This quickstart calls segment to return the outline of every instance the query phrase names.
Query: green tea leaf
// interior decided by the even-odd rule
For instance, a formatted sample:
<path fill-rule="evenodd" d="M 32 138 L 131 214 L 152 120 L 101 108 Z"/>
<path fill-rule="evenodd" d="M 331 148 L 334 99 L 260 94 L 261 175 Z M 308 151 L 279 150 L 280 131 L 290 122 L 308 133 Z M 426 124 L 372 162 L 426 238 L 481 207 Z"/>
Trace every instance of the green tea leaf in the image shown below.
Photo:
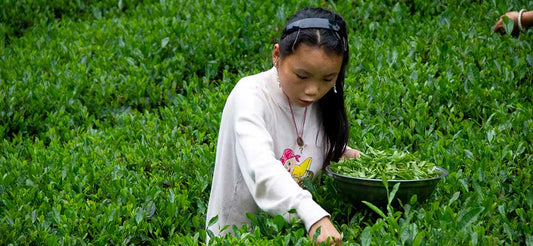
<path fill-rule="evenodd" d="M 167 45 L 170 39 L 169 37 L 165 37 L 167 38 L 163 38 L 161 41 L 161 48 L 165 48 Z"/>
<path fill-rule="evenodd" d="M 503 17 L 502 15 L 503 26 L 506 32 L 506 34 L 511 34 L 513 30 L 514 26 L 514 21 L 508 17 L 504 15 Z"/>
<path fill-rule="evenodd" d="M 318 227 L 313 235 L 312 242 L 316 243 L 319 236 L 320 236 L 322 227 L 320 227 L 322 226 Z"/>
<path fill-rule="evenodd" d="M 423 231 L 419 231 L 421 232 L 417 233 L 415 239 L 414 239 L 412 244 L 413 246 L 417 246 L 422 244 L 422 241 L 425 236 L 425 232 Z"/>
<path fill-rule="evenodd" d="M 137 224 L 141 222 L 143 220 L 144 216 L 144 211 L 141 207 L 137 208 L 135 216 L 135 220 Z"/>
<path fill-rule="evenodd" d="M 147 218 L 151 218 L 155 213 L 156 209 L 155 203 L 152 201 L 150 201 L 147 206 L 146 209 L 146 216 Z"/>
<path fill-rule="evenodd" d="M 361 245 L 364 246 L 369 246 L 371 245 L 372 237 L 371 231 L 370 227 L 366 227 L 363 231 L 361 235 Z"/>
<path fill-rule="evenodd" d="M 366 201 L 362 201 L 363 203 L 369 207 L 375 212 L 382 217 L 385 218 L 387 217 L 383 211 L 381 210 L 376 206 L 371 203 Z"/>
<path fill-rule="evenodd" d="M 494 137 L 495 133 L 494 129 L 492 129 L 488 131 L 487 134 L 487 139 L 489 143 L 491 143 Z"/>
<path fill-rule="evenodd" d="M 393 187 L 393 188 L 389 195 L 388 196 L 388 203 L 391 204 L 399 188 L 401 183 L 396 183 Z M 389 185 L 385 186 L 388 187 L 388 186 Z"/>
<path fill-rule="evenodd" d="M 527 235 L 526 238 L 526 245 L 533 245 L 533 235 Z"/>
<path fill-rule="evenodd" d="M 448 202 L 448 206 L 452 206 L 450 205 L 459 198 L 460 194 L 460 192 L 455 192 L 452 196 Z"/>
<path fill-rule="evenodd" d="M 527 206 L 528 204 L 529 209 L 532 209 L 533 207 L 533 187 L 531 187 L 527 190 L 529 190 L 526 195 L 525 193 L 525 199 Z"/>
<path fill-rule="evenodd" d="M 460 229 L 458 230 L 463 230 L 468 226 L 477 220 L 478 216 L 484 211 L 484 208 L 482 207 L 476 207 L 472 209 L 471 209 L 465 214 L 463 216 L 460 221 L 459 220 L 457 227 Z"/>
<path fill-rule="evenodd" d="M 215 216 L 209 220 L 208 225 L 208 227 L 210 227 L 215 224 L 218 220 L 218 215 Z"/>

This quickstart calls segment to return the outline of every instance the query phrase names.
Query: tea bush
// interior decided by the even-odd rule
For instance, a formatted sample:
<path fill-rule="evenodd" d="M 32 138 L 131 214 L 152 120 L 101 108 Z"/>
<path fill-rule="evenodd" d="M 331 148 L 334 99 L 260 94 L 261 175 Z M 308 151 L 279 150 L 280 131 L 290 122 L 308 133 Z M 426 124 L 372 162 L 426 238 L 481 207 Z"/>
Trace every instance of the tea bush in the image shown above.
<path fill-rule="evenodd" d="M 437 244 L 510 245 L 533 245 L 533 219 L 532 156 L 533 124 L 532 85 L 533 77 L 532 30 L 515 37 L 493 33 L 490 28 L 505 11 L 533 8 L 533 1 L 361 1 L 167 1 L 82 1 L 8 0 L 0 3 L 0 228 L 0 244 L 202 244 L 206 238 L 205 217 L 213 168 L 219 120 L 227 96 L 240 77 L 271 68 L 271 48 L 278 38 L 287 17 L 303 6 L 319 6 L 336 10 L 345 17 L 350 28 L 351 57 L 346 82 L 346 100 L 351 126 L 349 146 L 365 150 L 365 146 L 414 152 L 450 172 L 426 203 L 418 202 L 414 196 L 410 203 L 398 207 L 374 207 L 370 204 L 352 204 L 339 197 L 330 177 L 322 176 L 319 185 L 308 180 L 305 185 L 324 208 L 330 212 L 347 245 L 433 245 Z M 235 234 L 213 239 L 220 244 L 311 244 L 301 223 L 287 223 L 278 216 L 249 215 L 252 224 L 228 229 Z"/>

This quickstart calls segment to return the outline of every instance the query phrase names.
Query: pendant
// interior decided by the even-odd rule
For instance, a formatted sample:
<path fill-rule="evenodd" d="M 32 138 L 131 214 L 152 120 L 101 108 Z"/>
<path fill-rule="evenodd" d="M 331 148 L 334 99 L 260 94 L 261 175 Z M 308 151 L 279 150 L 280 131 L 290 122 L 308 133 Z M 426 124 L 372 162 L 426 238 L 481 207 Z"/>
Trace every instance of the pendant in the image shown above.
<path fill-rule="evenodd" d="M 297 138 L 297 143 L 299 147 L 303 147 L 304 143 L 303 139 L 300 137 Z"/>

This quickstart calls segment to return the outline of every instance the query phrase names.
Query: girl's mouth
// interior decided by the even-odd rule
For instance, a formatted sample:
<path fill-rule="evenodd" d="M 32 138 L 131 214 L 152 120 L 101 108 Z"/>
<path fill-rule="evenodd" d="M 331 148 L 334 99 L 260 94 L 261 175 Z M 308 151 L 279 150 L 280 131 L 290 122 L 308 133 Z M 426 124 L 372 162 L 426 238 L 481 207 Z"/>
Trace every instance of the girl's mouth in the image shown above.
<path fill-rule="evenodd" d="M 309 101 L 300 99 L 300 103 L 306 106 L 307 106 L 313 103 L 313 101 Z"/>

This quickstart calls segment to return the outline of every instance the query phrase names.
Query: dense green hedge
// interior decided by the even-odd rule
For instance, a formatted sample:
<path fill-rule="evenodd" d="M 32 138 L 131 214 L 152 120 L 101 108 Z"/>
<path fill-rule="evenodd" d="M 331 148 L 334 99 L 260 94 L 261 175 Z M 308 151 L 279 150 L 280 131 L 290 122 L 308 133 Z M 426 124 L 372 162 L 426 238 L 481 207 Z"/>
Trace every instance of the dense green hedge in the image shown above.
<path fill-rule="evenodd" d="M 222 23 L 218 19 L 226 10 L 215 5 L 204 6 L 195 2 L 187 4 L 190 11 L 181 10 L 181 3 L 169 2 L 164 5 L 139 5 L 128 17 L 118 14 L 117 18 L 95 18 L 88 16 L 86 21 L 64 18 L 60 21 L 52 22 L 43 21 L 33 26 L 31 32 L 16 40 L 3 51 L 2 62 L 0 70 L 3 90 L 0 120 L 4 129 L 0 133 L 2 137 L 11 138 L 16 135 L 47 138 L 41 134 L 52 126 L 66 125 L 68 129 L 91 126 L 94 120 L 107 119 L 115 114 L 131 109 L 141 111 L 166 106 L 173 96 L 184 93 L 184 86 L 191 80 L 200 80 L 200 84 L 209 85 L 221 81 L 225 73 L 237 74 L 248 67 L 244 59 L 260 60 L 270 47 L 269 43 L 275 39 L 276 32 L 262 28 L 266 19 L 257 19 L 264 14 L 273 15 L 274 6 L 250 6 L 243 4 L 228 5 L 228 9 L 241 8 L 245 14 Z M 264 33 L 269 37 L 255 40 L 254 35 Z M 262 14 L 255 14 L 247 8 Z"/>
<path fill-rule="evenodd" d="M 347 244 L 378 245 L 462 244 L 514 245 L 533 244 L 532 142 L 533 138 L 533 42 L 531 30 L 515 38 L 492 33 L 491 28 L 501 14 L 509 10 L 533 9 L 533 1 L 407 1 L 206 1 L 16 1 L 8 0 L 0 4 L 0 138 L 0 244 L 31 244 L 42 242 L 53 244 L 197 244 L 205 239 L 205 216 L 212 173 L 220 114 L 226 97 L 240 77 L 271 68 L 270 54 L 286 18 L 302 6 L 320 6 L 337 10 L 346 18 L 350 27 L 351 58 L 346 81 L 346 100 L 351 123 L 351 146 L 364 150 L 366 146 L 413 151 L 451 171 L 427 203 L 412 202 L 401 207 L 383 208 L 383 216 L 365 206 L 351 204 L 339 198 L 330 178 L 322 177 L 322 187 L 308 181 L 306 186 L 331 214 Z M 310 244 L 301 223 L 287 224 L 279 216 L 260 215 L 252 218 L 252 225 L 234 229 L 234 236 L 214 239 L 226 244 Z"/>
<path fill-rule="evenodd" d="M 88 0 L 69 1 L 67 0 L 4 0 L 0 5 L 0 26 L 3 33 L 2 37 L 3 41 L 9 43 L 24 35 L 28 30 L 37 25 L 44 23 L 50 23 L 66 19 L 70 19 L 78 21 L 84 21 L 119 16 L 123 13 L 127 13 L 141 5 L 155 2 L 157 1 L 118 0 L 120 1 L 106 0 L 102 1 Z"/>

